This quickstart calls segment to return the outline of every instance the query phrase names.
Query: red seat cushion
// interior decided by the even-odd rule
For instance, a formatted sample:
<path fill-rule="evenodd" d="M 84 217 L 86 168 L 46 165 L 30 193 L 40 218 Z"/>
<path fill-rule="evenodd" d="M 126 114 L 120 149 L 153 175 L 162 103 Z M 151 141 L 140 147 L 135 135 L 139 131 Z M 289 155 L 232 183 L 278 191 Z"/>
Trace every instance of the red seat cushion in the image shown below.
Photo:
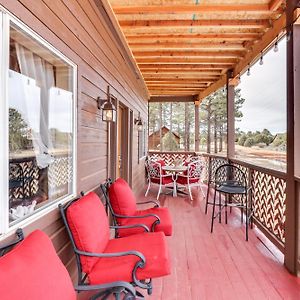
<path fill-rule="evenodd" d="M 165 235 L 170 236 L 172 235 L 172 222 L 170 213 L 167 207 L 156 207 L 155 208 L 151 208 L 144 210 L 140 210 L 135 213 L 137 216 L 149 214 L 155 214 L 160 218 L 161 222 L 161 223 L 155 226 L 155 231 L 157 232 L 159 231 L 164 232 Z M 117 222 L 121 225 L 131 225 L 139 223 L 140 224 L 145 224 L 151 231 L 151 227 L 153 223 L 157 219 L 154 217 L 146 217 L 141 219 L 131 218 L 119 218 Z M 118 231 L 120 237 L 126 236 L 138 233 L 144 232 L 143 229 L 139 228 L 135 228 L 133 229 L 123 229 Z"/>
<path fill-rule="evenodd" d="M 169 176 L 163 177 L 162 178 L 162 184 L 164 185 L 168 184 L 173 183 L 172 175 Z M 151 178 L 151 182 L 155 183 L 160 184 L 160 179 L 158 178 Z"/>
<path fill-rule="evenodd" d="M 77 248 L 82 251 L 98 253 L 103 252 L 107 245 L 109 238 L 109 226 L 107 216 L 103 205 L 97 194 L 91 192 L 89 193 L 73 203 L 68 207 L 66 212 L 67 220 L 75 242 Z M 80 256 L 82 268 L 85 273 L 89 273 L 94 265 L 98 260 L 98 258 L 84 256 Z"/>
<path fill-rule="evenodd" d="M 179 184 L 187 185 L 188 183 L 188 178 L 183 176 L 181 176 L 179 175 L 176 182 Z M 189 183 L 191 184 L 196 183 L 201 179 L 197 178 L 189 178 Z"/>
<path fill-rule="evenodd" d="M 19 299 L 42 300 L 51 300 L 55 299 L 68 300 L 76 300 L 76 295 L 69 274 L 57 255 L 51 241 L 47 235 L 41 231 L 37 230 L 32 233 L 7 254 L 0 258 L 0 296 L 1 300 L 15 300 Z"/>
<path fill-rule="evenodd" d="M 125 215 L 134 215 L 136 211 L 136 198 L 127 182 L 123 179 L 119 178 L 110 186 L 109 191 L 109 196 L 110 202 L 114 211 L 116 214 Z"/>
<path fill-rule="evenodd" d="M 140 252 L 146 257 L 146 264 L 144 269 L 139 268 L 137 272 L 137 278 L 140 280 L 164 276 L 170 274 L 170 263 L 167 245 L 165 237 L 162 232 L 155 233 L 139 234 L 117 239 L 110 240 L 105 250 L 106 253 L 122 252 L 124 251 L 135 250 Z M 123 281 L 132 282 L 132 271 L 136 262 L 140 259 L 135 256 L 131 255 L 129 256 L 125 256 L 114 258 L 100 258 L 88 275 L 88 277 L 90 284 L 97 284 L 106 283 L 114 281 Z"/>

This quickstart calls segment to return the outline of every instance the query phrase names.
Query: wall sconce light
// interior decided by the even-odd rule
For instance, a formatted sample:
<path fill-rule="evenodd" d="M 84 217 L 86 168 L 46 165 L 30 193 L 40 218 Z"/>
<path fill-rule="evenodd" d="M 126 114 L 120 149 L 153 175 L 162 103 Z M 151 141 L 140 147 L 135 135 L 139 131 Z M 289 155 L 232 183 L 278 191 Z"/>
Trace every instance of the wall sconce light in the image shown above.
<path fill-rule="evenodd" d="M 102 109 L 102 120 L 106 122 L 116 122 L 116 115 L 117 117 L 116 109 L 115 105 L 112 103 L 112 99 L 115 100 L 116 100 L 116 98 L 110 94 L 109 87 L 108 85 L 107 88 L 107 99 L 101 99 L 99 96 L 97 99 L 97 103 L 98 109 Z"/>
<path fill-rule="evenodd" d="M 143 124 L 142 120 L 140 116 L 140 112 L 139 111 L 138 118 L 135 118 L 134 123 L 135 124 L 137 125 L 137 129 L 138 131 L 142 131 L 143 129 Z"/>

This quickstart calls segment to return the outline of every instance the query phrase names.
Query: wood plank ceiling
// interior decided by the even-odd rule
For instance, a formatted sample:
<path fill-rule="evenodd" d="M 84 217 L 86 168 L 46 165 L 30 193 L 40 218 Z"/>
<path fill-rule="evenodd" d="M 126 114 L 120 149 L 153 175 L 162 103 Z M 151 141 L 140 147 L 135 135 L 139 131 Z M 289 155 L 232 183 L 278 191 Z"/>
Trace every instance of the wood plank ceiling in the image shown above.
<path fill-rule="evenodd" d="M 276 0 L 174 0 L 109 0 L 117 19 L 144 79 L 151 96 L 174 95 L 180 96 L 185 95 L 198 95 L 201 99 L 226 83 L 226 71 L 232 69 L 235 76 L 239 74 L 275 39 L 285 26 L 285 1 Z"/>

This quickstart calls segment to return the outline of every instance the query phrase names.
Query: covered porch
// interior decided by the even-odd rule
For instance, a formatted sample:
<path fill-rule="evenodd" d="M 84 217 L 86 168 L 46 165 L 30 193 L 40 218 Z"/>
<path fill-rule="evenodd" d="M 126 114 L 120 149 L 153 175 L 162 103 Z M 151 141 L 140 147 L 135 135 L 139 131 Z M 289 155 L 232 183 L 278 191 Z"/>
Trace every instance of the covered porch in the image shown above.
<path fill-rule="evenodd" d="M 200 183 L 205 195 L 197 188 L 192 188 L 193 197 L 161 194 L 158 200 L 161 206 L 169 209 L 173 219 L 174 235 L 166 237 L 172 264 L 171 275 L 153 279 L 153 295 L 146 295 L 145 299 L 165 300 L 200 299 L 300 299 L 300 100 L 300 1 L 266 0 L 191 1 L 101 0 L 39 0 L 37 5 L 29 0 L 0 0 L 0 19 L 4 25 L 0 31 L 6 44 L 2 61 L 7 71 L 0 82 L 0 92 L 6 102 L 0 112 L 4 121 L 0 128 L 5 144 L 0 149 L 0 187 L 4 201 L 0 203 L 0 244 L 13 239 L 15 228 L 22 227 L 26 235 L 37 229 L 43 230 L 51 239 L 57 253 L 75 283 L 77 272 L 73 247 L 57 207 L 92 191 L 105 202 L 104 194 L 99 185 L 109 178 L 126 180 L 139 201 L 156 199 L 157 189 L 151 187 L 149 195 L 145 197 L 147 177 L 145 162 L 163 160 L 166 165 L 172 165 L 177 159 L 182 165 L 193 157 L 203 160 L 203 176 Z M 257 64 L 261 66 L 269 51 L 277 52 L 279 43 L 286 49 L 283 105 L 284 132 L 256 131 L 239 131 L 236 124 L 240 117 L 236 110 L 237 90 L 243 76 L 250 74 Z M 253 205 L 253 229 L 249 229 L 249 241 L 245 241 L 245 224 L 241 222 L 241 211 L 235 207 L 229 215 L 228 223 L 215 221 L 214 233 L 210 233 L 212 205 L 205 214 L 206 201 L 213 198 L 213 187 L 205 198 L 210 179 L 214 177 L 218 167 L 225 163 L 238 167 L 245 173 Z M 26 66 L 26 55 L 41 57 L 39 67 L 49 60 L 51 84 L 41 88 L 34 83 L 39 79 L 21 70 Z M 31 83 L 35 90 L 34 100 L 41 103 L 37 110 L 37 115 L 42 111 L 41 120 L 36 121 L 33 110 L 22 110 L 28 100 L 21 93 L 12 101 L 15 81 L 29 94 Z M 262 112 L 258 117 L 254 113 L 249 128 L 270 113 L 263 103 L 255 103 L 256 108 Z M 58 125 L 59 112 L 64 110 L 68 124 Z M 54 87 L 54 108 L 50 110 L 50 96 L 45 95 Z M 268 85 L 261 84 L 251 89 L 258 93 Z M 88 299 L 90 294 L 78 293 L 78 299 Z M 19 127 L 10 131 L 16 115 Z M 280 167 L 268 165 L 274 159 Z M 31 118 L 35 121 L 36 130 L 32 130 Z M 16 110 L 8 118 L 11 108 Z M 165 148 L 172 143 L 172 150 Z M 171 106 L 164 110 L 165 103 Z"/>

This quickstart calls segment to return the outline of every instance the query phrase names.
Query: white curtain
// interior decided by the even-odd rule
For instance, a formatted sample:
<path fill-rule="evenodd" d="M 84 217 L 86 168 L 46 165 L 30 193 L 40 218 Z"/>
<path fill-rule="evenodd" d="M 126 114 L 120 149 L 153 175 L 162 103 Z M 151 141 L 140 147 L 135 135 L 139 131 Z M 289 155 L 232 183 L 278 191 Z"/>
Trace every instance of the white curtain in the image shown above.
<path fill-rule="evenodd" d="M 47 167 L 53 162 L 53 158 L 50 153 L 53 148 L 51 140 L 51 136 L 49 128 L 49 94 L 50 88 L 54 86 L 54 69 L 52 65 L 18 43 L 15 43 L 17 57 L 20 68 L 21 74 L 29 77 L 35 79 L 37 85 L 40 89 L 40 126 L 39 131 L 33 133 L 33 144 L 38 167 L 42 169 Z M 29 115 L 32 112 L 28 111 Z"/>

